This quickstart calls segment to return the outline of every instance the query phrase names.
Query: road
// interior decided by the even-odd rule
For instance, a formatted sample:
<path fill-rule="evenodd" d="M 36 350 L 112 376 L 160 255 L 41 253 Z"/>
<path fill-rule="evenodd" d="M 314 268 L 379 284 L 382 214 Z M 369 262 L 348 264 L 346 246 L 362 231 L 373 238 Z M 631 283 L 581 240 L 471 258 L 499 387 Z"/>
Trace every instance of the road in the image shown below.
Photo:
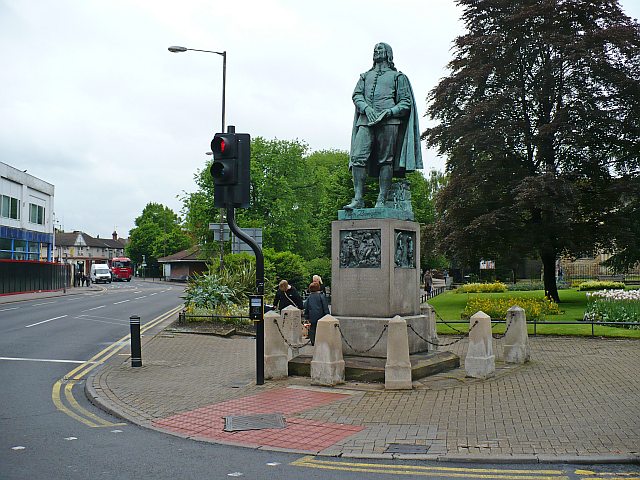
<path fill-rule="evenodd" d="M 430 478 L 571 479 L 624 478 L 628 480 L 640 477 L 639 469 L 627 466 L 481 465 L 460 465 L 415 461 L 364 460 L 325 458 L 208 444 L 167 435 L 128 424 L 97 409 L 86 400 L 83 390 L 85 377 L 103 361 L 119 356 L 124 360 L 129 356 L 129 316 L 139 314 L 146 336 L 152 335 L 168 323 L 181 303 L 182 286 L 163 283 L 135 280 L 130 283 L 114 283 L 103 287 L 100 292 L 88 291 L 79 294 L 0 304 L 0 479 L 165 479 L 266 478 L 289 479 L 348 479 Z"/>

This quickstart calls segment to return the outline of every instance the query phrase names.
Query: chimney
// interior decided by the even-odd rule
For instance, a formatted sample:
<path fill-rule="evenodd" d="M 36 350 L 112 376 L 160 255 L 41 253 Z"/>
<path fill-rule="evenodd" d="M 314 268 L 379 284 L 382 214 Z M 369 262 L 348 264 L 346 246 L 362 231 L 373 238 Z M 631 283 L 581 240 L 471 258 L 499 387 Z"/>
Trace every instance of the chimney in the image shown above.
<path fill-rule="evenodd" d="M 118 238 L 117 232 L 114 229 L 114 232 L 112 234 L 112 238 L 113 240 L 117 240 Z"/>

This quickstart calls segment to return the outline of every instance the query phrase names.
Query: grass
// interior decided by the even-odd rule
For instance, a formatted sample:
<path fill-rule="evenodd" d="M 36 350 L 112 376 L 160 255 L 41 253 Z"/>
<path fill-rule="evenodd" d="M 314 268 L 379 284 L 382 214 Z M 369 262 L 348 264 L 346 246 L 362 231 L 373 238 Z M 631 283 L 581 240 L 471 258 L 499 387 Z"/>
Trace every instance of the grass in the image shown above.
<path fill-rule="evenodd" d="M 462 313 L 469 298 L 474 297 L 487 298 L 509 297 L 524 298 L 540 298 L 544 297 L 544 291 L 525 291 L 519 292 L 513 291 L 502 293 L 492 293 L 484 294 L 480 293 L 456 294 L 452 291 L 448 291 L 433 298 L 428 301 L 434 308 L 441 319 L 460 322 Z M 573 289 L 559 290 L 561 315 L 546 315 L 545 322 L 577 322 L 583 319 L 587 303 L 586 292 Z M 590 323 L 570 325 L 561 324 L 553 325 L 546 325 L 537 324 L 536 334 L 553 335 L 561 335 L 592 336 L 592 327 Z M 640 338 L 640 330 L 602 326 L 594 326 L 594 332 L 596 336 L 627 338 Z M 439 322 L 437 326 L 438 333 L 445 334 L 456 333 L 455 330 L 466 331 L 469 323 L 461 324 L 452 324 L 453 329 Z M 504 331 L 504 324 L 495 326 L 494 333 L 500 333 Z M 527 326 L 531 335 L 534 331 L 534 326 L 532 322 Z"/>

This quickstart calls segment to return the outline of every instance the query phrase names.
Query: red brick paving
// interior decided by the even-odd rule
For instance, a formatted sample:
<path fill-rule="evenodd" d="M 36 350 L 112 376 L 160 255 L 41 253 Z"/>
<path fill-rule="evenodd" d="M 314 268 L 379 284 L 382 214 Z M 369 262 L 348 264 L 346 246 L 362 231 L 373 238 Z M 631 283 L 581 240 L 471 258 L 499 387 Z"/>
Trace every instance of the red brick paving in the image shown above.
<path fill-rule="evenodd" d="M 345 398 L 345 394 L 314 391 L 298 389 L 283 388 L 272 390 L 258 394 L 214 404 L 152 422 L 155 427 L 200 439 L 217 440 L 250 446 L 266 446 L 317 452 L 333 445 L 343 439 L 364 429 L 365 427 L 321 422 L 292 417 L 291 415 Z M 234 415 L 267 414 L 270 413 L 283 413 L 286 419 L 286 429 L 269 429 L 228 432 L 224 431 L 224 417 Z"/>

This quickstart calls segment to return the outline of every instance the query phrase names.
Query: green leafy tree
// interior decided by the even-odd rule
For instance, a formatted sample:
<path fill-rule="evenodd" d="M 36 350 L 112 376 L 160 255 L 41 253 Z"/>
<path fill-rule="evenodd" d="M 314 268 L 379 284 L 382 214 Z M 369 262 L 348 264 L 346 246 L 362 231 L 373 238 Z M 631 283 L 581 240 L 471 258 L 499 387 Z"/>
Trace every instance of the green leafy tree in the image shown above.
<path fill-rule="evenodd" d="M 638 23 L 623 14 L 617 1 L 601 0 L 459 0 L 467 33 L 456 39 L 454 57 L 449 66 L 451 72 L 430 92 L 429 116 L 439 123 L 425 132 L 428 144 L 448 156 L 447 170 L 448 182 L 438 196 L 437 235 L 443 250 L 463 263 L 507 253 L 511 258 L 535 252 L 543 262 L 545 291 L 548 297 L 558 302 L 554 263 L 561 252 L 581 254 L 601 247 L 628 250 L 631 227 L 620 224 L 627 207 L 637 214 L 637 202 L 625 200 L 625 192 L 634 190 L 639 178 L 640 112 L 640 29 Z M 637 252 L 624 260 L 633 261 Z"/>
<path fill-rule="evenodd" d="M 172 210 L 165 206 L 157 203 L 148 203 L 144 209 L 141 215 L 135 219 L 135 226 L 129 233 L 130 241 L 126 248 L 127 254 L 135 263 L 141 264 L 144 256 L 149 267 L 155 270 L 158 266 L 157 259 L 180 251 L 189 248 L 192 244 L 189 236 L 182 228 L 180 219 Z"/>

